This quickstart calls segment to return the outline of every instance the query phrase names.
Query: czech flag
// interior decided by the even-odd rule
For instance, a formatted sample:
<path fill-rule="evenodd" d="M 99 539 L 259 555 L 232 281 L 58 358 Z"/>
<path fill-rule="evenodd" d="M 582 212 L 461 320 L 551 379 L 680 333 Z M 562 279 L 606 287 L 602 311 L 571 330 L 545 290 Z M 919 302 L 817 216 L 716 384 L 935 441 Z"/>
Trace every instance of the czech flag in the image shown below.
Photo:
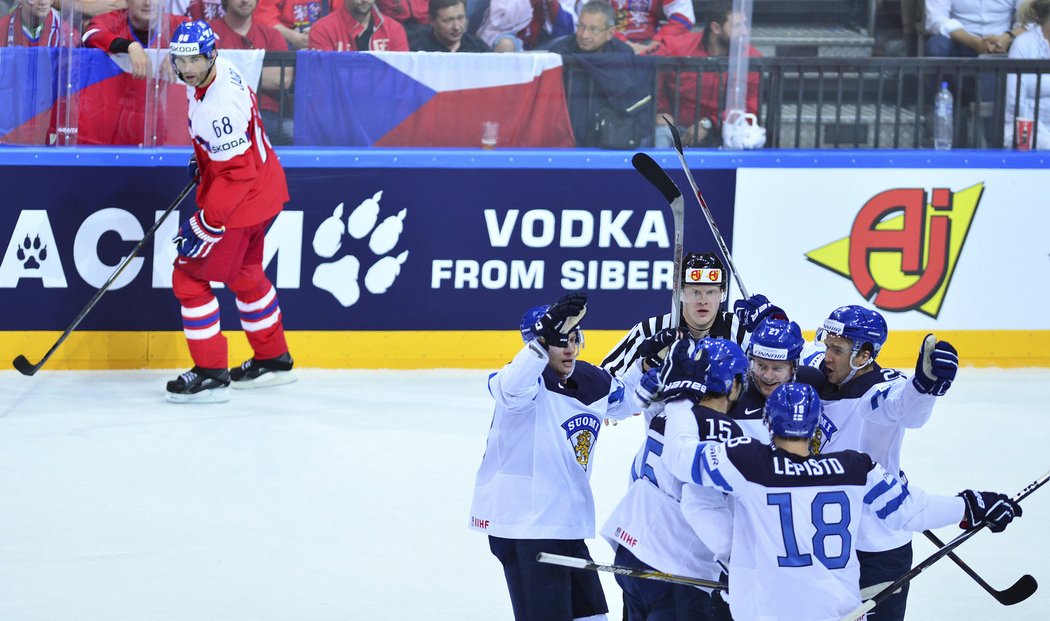
<path fill-rule="evenodd" d="M 498 122 L 498 145 L 502 147 L 571 147 L 575 144 L 570 125 L 563 84 L 561 56 L 552 53 L 508 54 L 407 52 L 373 52 L 353 53 L 302 51 L 297 54 L 295 109 L 295 144 L 313 146 L 359 146 L 480 147 L 483 121 Z"/>
<path fill-rule="evenodd" d="M 188 145 L 186 86 L 169 75 L 167 49 L 148 50 L 155 76 L 148 80 L 132 78 L 127 54 L 110 55 L 98 49 L 2 47 L 0 54 L 0 144 L 46 145 L 54 142 L 57 135 L 69 135 L 69 142 L 84 145 Z M 262 50 L 222 50 L 222 55 L 237 66 L 250 84 L 258 84 L 264 54 Z"/>

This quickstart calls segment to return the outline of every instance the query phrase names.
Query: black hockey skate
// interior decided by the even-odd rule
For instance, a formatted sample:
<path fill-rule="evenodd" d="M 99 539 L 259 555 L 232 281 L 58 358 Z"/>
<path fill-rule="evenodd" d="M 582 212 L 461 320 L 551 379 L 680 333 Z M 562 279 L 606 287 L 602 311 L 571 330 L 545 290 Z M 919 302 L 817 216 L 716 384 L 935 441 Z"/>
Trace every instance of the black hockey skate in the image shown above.
<path fill-rule="evenodd" d="M 260 359 L 252 358 L 246 361 L 239 367 L 232 368 L 229 372 L 233 389 L 251 389 L 291 383 L 297 379 L 291 372 L 294 362 L 290 354 L 286 352 L 279 357 L 268 359 Z"/>
<path fill-rule="evenodd" d="M 195 366 L 174 380 L 167 383 L 166 399 L 171 402 L 182 403 L 219 403 L 229 401 L 230 373 L 224 368 L 219 369 L 205 368 Z"/>

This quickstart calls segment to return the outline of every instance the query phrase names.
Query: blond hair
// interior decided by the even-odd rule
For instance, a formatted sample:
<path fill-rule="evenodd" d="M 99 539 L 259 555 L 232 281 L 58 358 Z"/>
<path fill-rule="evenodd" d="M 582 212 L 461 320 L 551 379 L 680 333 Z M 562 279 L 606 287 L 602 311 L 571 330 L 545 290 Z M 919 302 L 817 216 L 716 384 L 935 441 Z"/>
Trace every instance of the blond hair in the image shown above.
<path fill-rule="evenodd" d="M 1041 25 L 1047 21 L 1050 16 L 1050 0 L 1026 0 L 1019 9 L 1017 21 L 1022 25 L 1033 23 Z"/>

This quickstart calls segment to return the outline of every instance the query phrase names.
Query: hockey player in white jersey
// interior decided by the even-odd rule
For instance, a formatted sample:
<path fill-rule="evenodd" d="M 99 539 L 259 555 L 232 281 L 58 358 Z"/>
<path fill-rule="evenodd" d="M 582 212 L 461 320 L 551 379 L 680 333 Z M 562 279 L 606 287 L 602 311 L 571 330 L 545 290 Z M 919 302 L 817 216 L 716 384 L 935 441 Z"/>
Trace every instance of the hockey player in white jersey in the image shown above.
<path fill-rule="evenodd" d="M 747 345 L 748 367 L 748 379 L 744 393 L 734 407 L 730 410 L 729 415 L 746 434 L 763 442 L 769 441 L 768 429 L 763 418 L 763 409 L 766 399 L 776 387 L 793 380 L 799 367 L 805 342 L 798 324 L 780 318 L 768 317 L 760 322 L 750 337 Z"/>
<path fill-rule="evenodd" d="M 503 566 L 516 621 L 570 621 L 574 619 L 605 619 L 608 608 L 597 574 L 541 563 L 536 560 L 539 551 L 590 559 L 584 539 L 595 536 L 595 511 L 590 479 L 598 437 L 604 418 L 621 419 L 633 414 L 641 406 L 632 399 L 639 373 L 618 380 L 596 366 L 577 360 L 584 336 L 578 325 L 586 311 L 586 296 L 579 293 L 566 295 L 552 305 L 535 307 L 526 312 L 520 326 L 525 345 L 508 365 L 489 377 L 488 388 L 496 403 L 484 456 L 477 474 L 469 527 L 489 535 L 490 549 Z"/>
<path fill-rule="evenodd" d="M 857 450 L 868 454 L 894 476 L 907 480 L 900 466 L 900 452 L 905 429 L 922 427 L 930 418 L 936 397 L 944 395 L 951 385 L 958 367 L 958 356 L 952 345 L 927 334 L 920 348 L 915 373 L 910 380 L 898 371 L 880 367 L 876 359 L 888 335 L 886 322 L 879 312 L 851 304 L 834 310 L 818 332 L 817 339 L 825 344 L 826 350 L 811 363 L 819 366 L 801 368 L 797 380 L 814 386 L 822 399 L 824 411 L 813 439 L 812 451 L 819 455 L 830 451 Z M 911 533 L 893 528 L 890 524 L 875 524 L 855 542 L 861 566 L 860 588 L 896 580 L 910 569 L 912 562 Z M 885 601 L 868 618 L 873 621 L 903 621 L 908 590 L 906 585 L 901 591 Z"/>
<path fill-rule="evenodd" d="M 729 273 L 714 253 L 688 253 L 683 260 L 680 329 L 696 340 L 706 337 L 730 339 L 738 343 L 742 342 L 745 332 L 753 330 L 760 320 L 771 314 L 782 314 L 779 308 L 769 304 L 765 296 L 758 295 L 736 303 L 734 312 L 723 310 L 728 294 Z M 663 315 L 651 317 L 637 324 L 615 345 L 600 365 L 614 376 L 620 376 L 638 360 L 648 357 L 638 350 L 643 342 L 655 336 L 664 350 L 681 335 L 672 326 L 671 312 Z M 660 362 L 657 358 L 646 366 L 654 366 Z"/>
<path fill-rule="evenodd" d="M 698 445 L 692 482 L 723 491 L 734 499 L 728 595 L 734 621 L 804 620 L 809 621 L 836 621 L 861 604 L 856 544 L 872 524 L 885 523 L 896 529 L 915 531 L 958 523 L 965 528 L 985 522 L 993 532 L 1001 532 L 1022 510 L 1012 499 L 1000 493 L 965 490 L 955 497 L 931 495 L 893 476 L 865 454 L 850 450 L 811 456 L 810 441 L 821 415 L 821 401 L 812 387 L 791 382 L 775 389 L 764 406 L 774 445 L 769 447 L 747 436 L 724 443 Z"/>
<path fill-rule="evenodd" d="M 741 436 L 743 431 L 725 414 L 742 392 L 747 365 L 743 350 L 730 340 L 705 338 L 695 343 L 687 337 L 675 343 L 659 372 L 663 410 L 651 419 L 643 448 L 636 459 L 632 470 L 633 480 L 625 496 L 616 507 L 599 532 L 614 547 L 616 564 L 712 580 L 717 580 L 721 571 L 714 554 L 693 531 L 681 509 L 682 481 L 671 474 L 672 468 L 665 460 L 677 456 L 673 449 L 680 436 L 693 440 L 693 448 L 698 441 L 718 442 Z M 710 593 L 693 587 L 617 576 L 616 580 L 624 591 L 628 621 L 676 619 L 712 620 Z M 712 490 L 699 490 L 714 497 L 719 510 L 724 512 L 722 524 L 728 523 L 728 509 L 720 493 Z"/>

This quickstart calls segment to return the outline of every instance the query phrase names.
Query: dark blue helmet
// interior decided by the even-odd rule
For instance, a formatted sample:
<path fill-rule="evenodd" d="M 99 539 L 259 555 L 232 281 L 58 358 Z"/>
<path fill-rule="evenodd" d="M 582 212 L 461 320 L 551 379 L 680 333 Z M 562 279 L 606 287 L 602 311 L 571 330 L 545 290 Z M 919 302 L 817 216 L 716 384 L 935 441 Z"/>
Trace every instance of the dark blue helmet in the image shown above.
<path fill-rule="evenodd" d="M 768 318 L 761 321 L 751 336 L 748 348 L 748 356 L 777 361 L 789 361 L 798 366 L 805 342 L 800 329 L 797 323 L 775 318 Z"/>
<path fill-rule="evenodd" d="M 216 35 L 206 21 L 201 20 L 181 23 L 171 35 L 168 49 L 173 60 L 175 56 L 187 56 L 202 55 L 210 59 L 215 56 Z"/>
<path fill-rule="evenodd" d="M 863 344 L 869 344 L 872 348 L 872 358 L 876 358 L 888 336 L 888 330 L 886 322 L 882 315 L 876 311 L 857 305 L 849 305 L 835 309 L 825 321 L 822 328 L 818 330 L 817 340 L 822 341 L 828 334 L 845 337 L 851 340 L 854 352 L 859 352 Z"/>
<path fill-rule="evenodd" d="M 729 340 L 717 338 L 704 338 L 697 342 L 695 351 L 706 350 L 709 366 L 704 378 L 705 394 L 729 395 L 732 391 L 734 378 L 743 382 L 747 372 L 748 366 L 747 360 L 743 351 L 737 344 Z"/>
<path fill-rule="evenodd" d="M 817 427 L 822 411 L 822 404 L 815 390 L 810 385 L 795 383 L 786 383 L 774 389 L 766 401 L 764 415 L 766 422 L 774 436 L 804 439 L 812 437 Z"/>

